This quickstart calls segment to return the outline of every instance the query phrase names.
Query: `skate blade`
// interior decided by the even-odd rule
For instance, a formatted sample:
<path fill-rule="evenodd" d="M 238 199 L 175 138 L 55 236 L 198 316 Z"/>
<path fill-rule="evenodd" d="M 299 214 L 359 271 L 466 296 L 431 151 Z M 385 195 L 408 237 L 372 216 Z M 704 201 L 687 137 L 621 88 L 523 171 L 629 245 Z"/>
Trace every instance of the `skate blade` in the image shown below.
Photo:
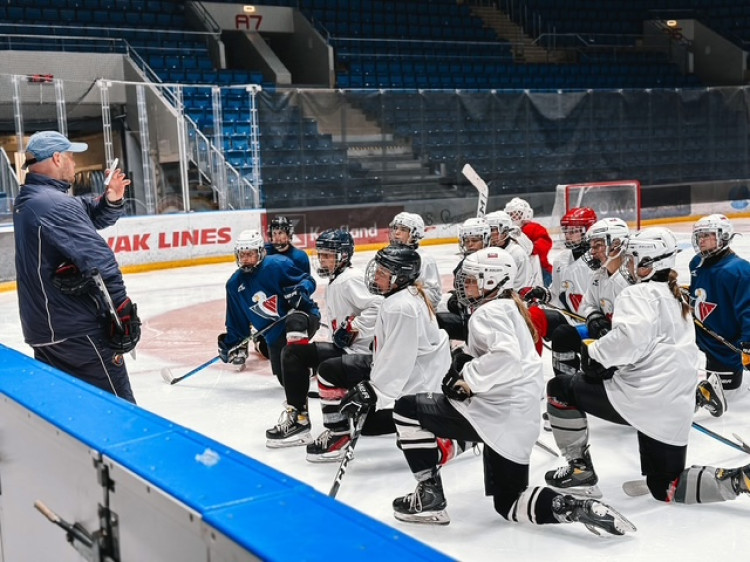
<path fill-rule="evenodd" d="M 340 462 L 344 458 L 346 449 L 343 449 L 340 454 L 328 456 L 324 455 L 313 455 L 307 454 L 306 459 L 308 462 L 315 463 L 329 463 Z"/>
<path fill-rule="evenodd" d="M 394 517 L 399 521 L 422 524 L 441 525 L 447 525 L 451 522 L 446 510 L 441 510 L 439 511 L 433 511 L 410 514 L 394 512 Z"/>
<path fill-rule="evenodd" d="M 271 449 L 292 447 L 306 445 L 312 443 L 313 439 L 311 434 L 301 436 L 297 435 L 284 439 L 271 439 L 267 438 L 266 447 Z"/>
<path fill-rule="evenodd" d="M 603 494 L 597 485 L 589 486 L 578 486 L 563 488 L 548 485 L 550 488 L 563 494 L 567 494 L 576 497 L 586 499 L 586 498 L 599 499 L 603 497 Z"/>
<path fill-rule="evenodd" d="M 612 518 L 611 522 L 615 532 L 609 529 L 599 527 L 590 523 L 584 523 L 588 530 L 597 535 L 602 536 L 602 530 L 607 534 L 611 534 L 621 536 L 627 533 L 632 533 L 637 530 L 636 526 L 615 509 L 608 505 L 599 502 L 594 508 L 595 513 L 600 517 L 604 517 L 608 516 Z"/>

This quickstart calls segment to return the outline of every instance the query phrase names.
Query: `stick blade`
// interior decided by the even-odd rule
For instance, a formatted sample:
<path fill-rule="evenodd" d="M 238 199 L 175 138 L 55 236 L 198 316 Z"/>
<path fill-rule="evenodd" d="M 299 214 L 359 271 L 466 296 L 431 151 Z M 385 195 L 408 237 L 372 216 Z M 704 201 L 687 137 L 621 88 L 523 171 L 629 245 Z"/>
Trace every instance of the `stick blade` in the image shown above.
<path fill-rule="evenodd" d="M 646 480 L 640 479 L 642 480 L 625 481 L 622 485 L 623 492 L 627 495 L 631 497 L 636 497 L 645 495 L 650 493 Z"/>
<path fill-rule="evenodd" d="M 174 378 L 172 374 L 170 369 L 166 367 L 163 367 L 160 372 L 163 379 L 166 383 L 171 384 L 173 383 Z"/>

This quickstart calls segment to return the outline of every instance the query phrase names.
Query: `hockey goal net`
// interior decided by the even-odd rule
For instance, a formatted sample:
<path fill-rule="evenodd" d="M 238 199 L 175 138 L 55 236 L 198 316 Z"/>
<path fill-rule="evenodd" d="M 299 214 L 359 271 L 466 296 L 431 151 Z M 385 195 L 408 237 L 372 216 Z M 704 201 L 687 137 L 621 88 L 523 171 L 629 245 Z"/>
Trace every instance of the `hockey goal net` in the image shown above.
<path fill-rule="evenodd" d="M 610 217 L 620 218 L 626 221 L 632 230 L 640 229 L 641 211 L 641 186 L 638 180 L 625 180 L 617 182 L 609 182 L 570 184 L 558 185 L 549 226 L 549 231 L 553 238 L 560 241 L 560 219 L 571 209 L 578 207 L 589 207 L 596 212 L 598 219 Z"/>

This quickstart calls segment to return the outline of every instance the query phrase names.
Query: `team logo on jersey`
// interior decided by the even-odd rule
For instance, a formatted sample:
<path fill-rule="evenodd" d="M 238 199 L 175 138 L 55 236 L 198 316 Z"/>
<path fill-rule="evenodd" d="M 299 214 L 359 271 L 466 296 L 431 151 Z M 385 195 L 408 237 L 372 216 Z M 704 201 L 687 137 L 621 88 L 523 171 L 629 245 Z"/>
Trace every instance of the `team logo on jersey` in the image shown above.
<path fill-rule="evenodd" d="M 693 311 L 694 315 L 702 324 L 710 314 L 717 308 L 717 304 L 709 302 L 707 302 L 707 295 L 705 289 L 700 288 L 695 291 L 695 297 L 693 305 Z"/>
<path fill-rule="evenodd" d="M 574 312 L 577 312 L 583 299 L 583 294 L 568 292 L 576 287 L 573 282 L 569 280 L 561 282 L 561 296 L 564 292 L 565 300 L 566 300 L 570 310 Z"/>
<path fill-rule="evenodd" d="M 238 293 L 241 292 L 245 290 L 245 286 L 244 283 L 241 283 L 238 287 L 237 291 Z"/>
<path fill-rule="evenodd" d="M 278 307 L 278 298 L 276 294 L 267 299 L 264 292 L 261 291 L 253 295 L 252 301 L 257 303 L 250 308 L 251 311 L 265 318 L 279 318 Z"/>
<path fill-rule="evenodd" d="M 608 299 L 600 299 L 599 301 L 600 309 L 605 316 L 610 320 L 611 320 L 614 310 L 614 306 L 612 301 Z"/>

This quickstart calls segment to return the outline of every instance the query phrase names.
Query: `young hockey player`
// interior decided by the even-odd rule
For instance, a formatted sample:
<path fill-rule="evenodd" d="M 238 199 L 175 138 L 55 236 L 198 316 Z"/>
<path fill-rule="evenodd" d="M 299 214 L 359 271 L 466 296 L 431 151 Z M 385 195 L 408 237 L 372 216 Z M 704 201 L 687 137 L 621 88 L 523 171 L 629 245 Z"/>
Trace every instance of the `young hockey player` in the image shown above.
<path fill-rule="evenodd" d="M 363 435 L 375 435 L 395 432 L 392 414 L 393 403 L 402 395 L 420 390 L 433 391 L 440 388 L 440 373 L 445 372 L 451 360 L 448 336 L 438 326 L 424 291 L 415 284 L 420 272 L 420 256 L 413 248 L 402 246 L 389 246 L 378 251 L 368 265 L 365 275 L 366 283 L 371 293 L 384 296 L 375 325 L 375 334 L 371 366 L 364 355 L 355 356 L 362 359 L 358 362 L 338 363 L 329 360 L 320 365 L 318 375 L 320 398 L 326 430 L 311 444 L 307 446 L 307 459 L 312 462 L 340 461 L 351 438 L 348 417 L 356 417 L 369 407 L 369 411 L 362 431 Z"/>
<path fill-rule="evenodd" d="M 218 336 L 219 355 L 222 361 L 242 366 L 247 358 L 247 345 L 233 348 L 250 336 L 251 327 L 261 331 L 280 318 L 287 318 L 279 323 L 264 334 L 273 372 L 282 383 L 281 352 L 287 341 L 308 341 L 317 330 L 320 322 L 320 314 L 317 304 L 310 298 L 317 286 L 311 274 L 299 270 L 289 258 L 277 255 L 266 256 L 263 238 L 260 233 L 254 230 L 242 231 L 235 243 L 235 256 L 238 268 L 226 283 L 226 332 Z"/>
<path fill-rule="evenodd" d="M 549 286 L 551 282 L 552 266 L 549 262 L 548 255 L 553 243 L 548 231 L 544 226 L 537 222 L 533 221 L 534 213 L 528 202 L 521 198 L 515 197 L 508 202 L 505 206 L 504 211 L 509 214 L 515 225 L 519 227 L 525 236 L 530 240 L 533 245 L 532 255 L 537 256 L 540 262 L 542 279 L 545 286 Z"/>
<path fill-rule="evenodd" d="M 707 355 L 707 370 L 720 373 L 721 383 L 725 390 L 739 389 L 742 381 L 744 369 L 750 369 L 750 263 L 736 255 L 729 246 L 735 234 L 733 226 L 725 215 L 715 214 L 700 218 L 693 226 L 692 242 L 696 255 L 690 260 L 690 296 L 693 315 L 699 323 L 696 332 L 696 340 L 699 348 Z M 707 330 L 714 332 L 739 349 L 741 353 L 736 352 L 710 334 Z"/>
<path fill-rule="evenodd" d="M 309 389 L 310 369 L 317 369 L 324 361 L 350 354 L 371 354 L 370 348 L 374 335 L 375 320 L 383 297 L 369 292 L 364 280 L 364 272 L 352 266 L 351 261 L 355 248 L 354 240 L 348 231 L 331 229 L 321 233 L 316 241 L 317 272 L 320 276 L 329 280 L 325 298 L 327 318 L 332 330 L 332 342 L 310 342 L 306 345 L 286 345 L 281 356 L 284 387 L 287 405 L 276 426 L 266 431 L 267 447 L 274 448 L 302 445 L 312 441 L 308 412 L 307 395 Z"/>
<path fill-rule="evenodd" d="M 425 231 L 424 221 L 420 215 L 413 213 L 401 212 L 394 217 L 389 226 L 389 240 L 392 245 L 399 244 L 418 249 L 420 241 L 424 237 Z M 421 269 L 419 279 L 434 309 L 436 310 L 442 296 L 442 280 L 436 262 L 434 258 L 420 251 Z"/>
<path fill-rule="evenodd" d="M 490 226 L 491 231 L 490 242 L 489 246 L 498 247 L 504 249 L 512 256 L 516 265 L 516 275 L 513 289 L 519 291 L 523 288 L 541 285 L 542 279 L 537 276 L 531 264 L 530 257 L 527 253 L 514 238 L 512 233 L 513 227 L 513 222 L 510 216 L 504 211 L 496 211 L 486 215 L 485 219 Z"/>
<path fill-rule="evenodd" d="M 458 226 L 459 247 L 463 257 L 453 271 L 454 279 L 461 266 L 465 257 L 481 249 L 489 246 L 491 235 L 491 227 L 485 218 L 470 218 Z M 437 319 L 439 327 L 447 332 L 450 338 L 456 340 L 466 340 L 466 324 L 469 312 L 458 302 L 454 289 L 437 311 Z"/>
<path fill-rule="evenodd" d="M 659 501 L 686 503 L 725 501 L 750 492 L 750 465 L 734 469 L 718 469 L 702 466 L 685 469 L 688 437 L 693 418 L 699 354 L 689 307 L 684 301 L 673 269 L 678 248 L 674 234 L 666 228 L 648 228 L 630 237 L 626 244 L 621 271 L 631 284 L 617 296 L 612 328 L 597 341 L 587 342 L 581 348 L 581 374 L 561 375 L 550 380 L 547 387 L 548 411 L 555 440 L 569 464 L 544 475 L 548 485 L 561 489 L 596 494 L 597 478 L 589 452 L 587 413 L 614 423 L 633 426 L 637 431 L 642 471 L 652 496 Z"/>
<path fill-rule="evenodd" d="M 276 216 L 270 223 L 268 227 L 267 234 L 268 241 L 265 245 L 266 254 L 271 255 L 280 254 L 292 260 L 297 268 L 306 273 L 311 273 L 309 259 L 306 252 L 293 246 L 292 242 L 294 234 L 294 227 L 287 217 L 281 216 Z"/>
<path fill-rule="evenodd" d="M 538 436 L 540 407 L 539 398 L 543 388 L 543 363 L 534 349 L 534 328 L 523 303 L 512 289 L 515 270 L 514 260 L 505 250 L 488 247 L 469 256 L 464 261 L 456 283 L 460 300 L 475 310 L 469 321 L 469 335 L 465 353 L 458 355 L 443 381 L 443 393 L 425 393 L 403 396 L 397 400 L 393 414 L 400 446 L 418 483 L 415 492 L 393 500 L 394 517 L 402 521 L 437 524 L 449 524 L 438 459 L 437 437 L 484 442 L 485 493 L 493 497 L 495 510 L 507 520 L 529 524 L 545 524 L 581 522 L 598 535 L 599 530 L 618 535 L 636 530 L 631 523 L 609 506 L 591 499 L 579 499 L 541 487 L 529 487 L 529 462 L 532 448 Z"/>

